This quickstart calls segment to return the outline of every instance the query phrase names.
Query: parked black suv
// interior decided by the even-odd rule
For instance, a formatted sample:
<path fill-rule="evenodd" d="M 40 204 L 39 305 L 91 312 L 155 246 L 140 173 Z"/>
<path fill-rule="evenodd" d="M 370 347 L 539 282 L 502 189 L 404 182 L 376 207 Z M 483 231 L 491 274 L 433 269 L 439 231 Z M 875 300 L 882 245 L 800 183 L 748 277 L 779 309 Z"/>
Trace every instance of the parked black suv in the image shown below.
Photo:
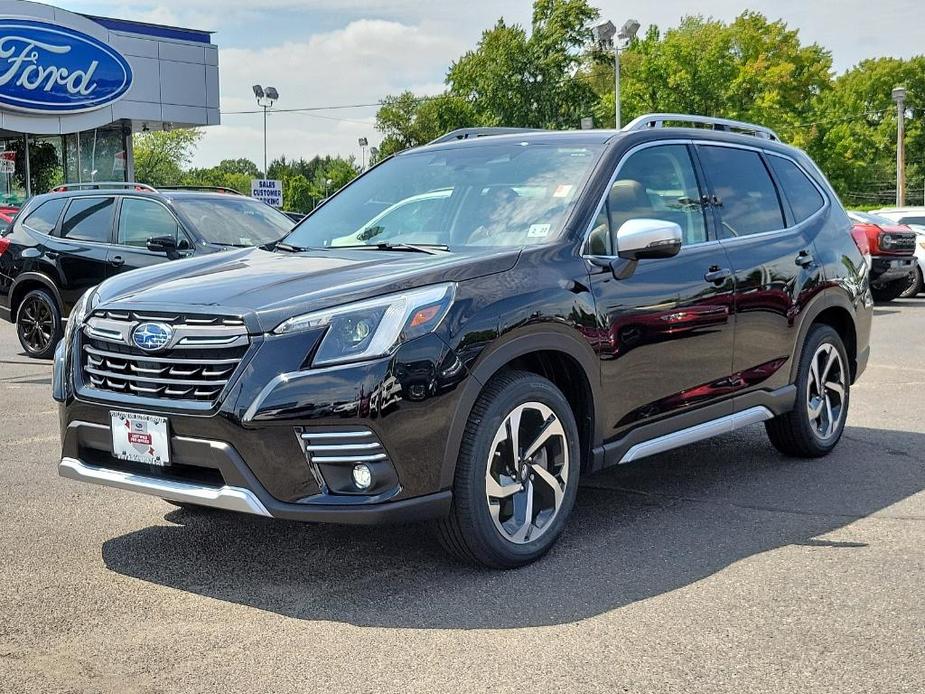
<path fill-rule="evenodd" d="M 515 567 L 541 556 L 561 533 L 575 500 L 578 476 L 763 421 L 773 444 L 789 456 L 820 457 L 835 448 L 845 425 L 851 385 L 867 365 L 872 306 L 865 261 L 850 235 L 851 223 L 826 181 L 807 156 L 755 125 L 663 114 L 636 121 L 623 132 L 527 132 L 438 143 L 393 156 L 357 179 L 303 221 L 275 250 L 248 249 L 173 263 L 112 278 L 83 298 L 55 357 L 54 396 L 61 404 L 62 476 L 152 494 L 182 505 L 208 506 L 288 519 L 359 524 L 434 519 L 444 545 L 461 557 L 493 567 Z M 689 121 L 713 127 L 667 128 L 664 123 Z"/>
<path fill-rule="evenodd" d="M 143 184 L 98 182 L 87 184 L 67 184 L 56 191 L 30 199 L 0 239 L 0 318 L 16 323 L 19 340 L 27 355 L 38 358 L 50 358 L 63 332 L 63 320 L 79 297 L 87 290 L 115 274 L 193 255 L 209 254 L 232 247 L 257 246 L 274 243 L 291 231 L 294 223 L 283 214 L 257 200 L 226 189 L 154 189 Z"/>

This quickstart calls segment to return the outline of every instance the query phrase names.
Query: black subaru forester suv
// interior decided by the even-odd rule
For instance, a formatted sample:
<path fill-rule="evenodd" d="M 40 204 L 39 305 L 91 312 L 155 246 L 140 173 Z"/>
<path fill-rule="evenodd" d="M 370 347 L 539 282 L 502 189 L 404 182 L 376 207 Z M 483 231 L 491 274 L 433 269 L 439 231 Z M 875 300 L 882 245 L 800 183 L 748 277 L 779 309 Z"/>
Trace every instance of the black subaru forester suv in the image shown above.
<path fill-rule="evenodd" d="M 640 119 L 619 132 L 459 133 L 384 161 L 327 201 L 272 250 L 246 249 L 176 262 L 113 277 L 83 297 L 73 313 L 55 360 L 54 396 L 61 404 L 62 476 L 158 496 L 183 506 L 228 509 L 277 518 L 342 523 L 433 521 L 444 546 L 462 558 L 493 567 L 514 567 L 537 559 L 557 540 L 574 504 L 579 476 L 763 421 L 773 444 L 788 456 L 818 457 L 834 449 L 845 427 L 851 385 L 867 365 L 872 306 L 865 261 L 852 239 L 850 221 L 828 183 L 809 158 L 759 126 L 694 116 L 658 115 Z M 686 122 L 704 127 L 663 127 Z"/>

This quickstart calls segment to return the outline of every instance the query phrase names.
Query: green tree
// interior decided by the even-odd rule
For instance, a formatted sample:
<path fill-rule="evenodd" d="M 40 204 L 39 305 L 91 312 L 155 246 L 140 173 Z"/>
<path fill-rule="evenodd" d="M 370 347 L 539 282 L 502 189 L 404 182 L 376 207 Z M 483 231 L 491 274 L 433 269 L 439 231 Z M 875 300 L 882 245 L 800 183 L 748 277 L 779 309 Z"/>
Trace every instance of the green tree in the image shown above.
<path fill-rule="evenodd" d="M 925 62 L 925 55 L 908 59 L 882 58 L 866 60 L 837 78 L 832 87 L 816 103 L 813 117 L 806 127 L 807 149 L 827 174 L 831 182 L 847 204 L 876 206 L 894 203 L 896 187 L 896 141 L 897 129 L 896 108 L 891 96 L 893 87 L 901 85 L 908 89 L 908 105 L 914 117 L 906 119 L 907 195 L 914 191 L 917 199 L 925 188 Z"/>
<path fill-rule="evenodd" d="M 135 180 L 155 186 L 177 184 L 181 179 L 184 167 L 188 165 L 203 135 L 201 129 L 178 129 L 167 131 L 158 131 L 136 134 L 133 141 L 134 146 Z"/>
<path fill-rule="evenodd" d="M 379 148 L 381 158 L 410 147 L 422 145 L 448 132 L 458 128 L 475 126 L 483 124 L 474 107 L 464 98 L 446 93 L 433 97 L 420 98 L 407 91 L 397 96 L 390 96 L 383 100 L 383 104 L 377 113 L 377 128 L 385 136 Z"/>

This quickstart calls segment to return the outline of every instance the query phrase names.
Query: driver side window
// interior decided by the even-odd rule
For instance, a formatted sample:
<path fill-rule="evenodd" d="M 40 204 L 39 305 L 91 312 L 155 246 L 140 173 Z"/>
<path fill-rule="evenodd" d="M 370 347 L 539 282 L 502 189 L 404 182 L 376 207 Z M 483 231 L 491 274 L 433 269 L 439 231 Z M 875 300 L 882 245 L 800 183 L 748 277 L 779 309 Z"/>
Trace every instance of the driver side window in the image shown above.
<path fill-rule="evenodd" d="M 589 237 L 589 251 L 592 255 L 613 256 L 617 253 L 616 234 L 620 227 L 629 220 L 646 218 L 674 222 L 681 226 L 683 246 L 701 243 L 707 240 L 706 225 L 700 190 L 689 151 L 685 145 L 660 145 L 637 151 L 624 161 Z"/>
<path fill-rule="evenodd" d="M 162 205 L 154 201 L 137 198 L 123 198 L 118 227 L 117 244 L 146 248 L 148 239 L 158 237 L 173 237 L 179 243 L 181 238 L 177 221 L 169 211 Z"/>

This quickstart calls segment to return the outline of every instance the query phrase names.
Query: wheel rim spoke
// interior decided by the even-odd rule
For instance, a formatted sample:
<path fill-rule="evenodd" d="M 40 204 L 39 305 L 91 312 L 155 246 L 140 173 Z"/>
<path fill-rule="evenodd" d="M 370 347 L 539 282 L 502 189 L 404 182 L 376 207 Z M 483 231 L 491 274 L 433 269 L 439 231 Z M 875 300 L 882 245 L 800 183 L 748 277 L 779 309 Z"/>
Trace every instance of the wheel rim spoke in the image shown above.
<path fill-rule="evenodd" d="M 817 435 L 823 439 L 828 439 L 837 432 L 844 415 L 847 390 L 846 372 L 839 351 L 831 343 L 824 343 L 818 347 L 811 362 L 806 397 L 806 407 L 810 422 Z"/>
<path fill-rule="evenodd" d="M 539 402 L 529 402 L 513 408 L 501 424 L 493 440 L 487 465 L 485 485 L 489 514 L 503 538 L 513 543 L 522 544 L 535 540 L 550 527 L 564 500 L 569 468 L 568 447 L 564 428 L 551 408 Z M 525 450 L 521 450 L 521 442 L 526 444 Z"/>

